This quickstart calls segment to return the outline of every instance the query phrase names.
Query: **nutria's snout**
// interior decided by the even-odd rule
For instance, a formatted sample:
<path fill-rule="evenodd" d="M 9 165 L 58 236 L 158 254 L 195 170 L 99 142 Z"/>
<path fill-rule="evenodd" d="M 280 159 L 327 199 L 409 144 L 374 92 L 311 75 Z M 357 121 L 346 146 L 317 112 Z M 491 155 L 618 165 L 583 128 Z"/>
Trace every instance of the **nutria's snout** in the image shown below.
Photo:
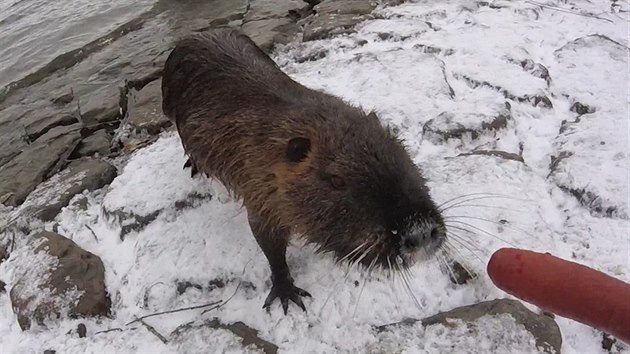
<path fill-rule="evenodd" d="M 416 225 L 408 232 L 401 235 L 401 253 L 406 254 L 412 254 L 421 251 L 427 254 L 433 254 L 441 246 L 444 241 L 446 236 L 444 226 L 433 222 L 429 222 Z"/>

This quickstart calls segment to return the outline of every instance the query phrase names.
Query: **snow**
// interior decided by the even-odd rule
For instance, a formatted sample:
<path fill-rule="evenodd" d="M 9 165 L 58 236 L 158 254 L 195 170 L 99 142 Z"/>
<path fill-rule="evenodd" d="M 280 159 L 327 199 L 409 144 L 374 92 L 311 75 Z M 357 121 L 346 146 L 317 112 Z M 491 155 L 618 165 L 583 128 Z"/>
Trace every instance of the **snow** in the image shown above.
<path fill-rule="evenodd" d="M 274 58 L 297 82 L 337 95 L 376 113 L 385 122 L 399 129 L 417 164 L 422 168 L 437 204 L 446 202 L 454 258 L 481 275 L 468 285 L 453 285 L 434 259 L 412 268 L 411 297 L 400 278 L 336 266 L 330 256 L 314 255 L 313 248 L 296 241 L 287 250 L 287 259 L 297 286 L 307 289 L 314 297 L 306 300 L 307 314 L 292 305 L 285 317 L 276 302 L 269 314 L 260 308 L 270 288 L 269 268 L 248 227 L 246 213 L 218 182 L 199 177 L 192 179 L 189 170 L 181 169 L 186 160 L 177 133 L 166 132 L 153 144 L 134 153 L 110 187 L 74 198 L 87 198 L 87 209 L 71 203 L 47 228 L 57 227 L 59 232 L 102 259 L 106 270 L 106 284 L 113 302 L 111 319 L 63 320 L 57 324 L 23 333 L 18 327 L 7 296 L 0 296 L 0 342 L 4 352 L 40 352 L 46 348 L 64 352 L 205 352 L 242 352 L 239 339 L 230 332 L 199 327 L 180 336 L 169 336 L 179 325 L 218 317 L 224 324 L 239 321 L 257 330 L 260 337 L 278 346 L 281 352 L 467 352 L 537 352 L 532 337 L 507 316 L 480 320 L 472 334 L 465 326 L 412 328 L 377 336 L 372 327 L 411 318 L 422 318 L 456 307 L 508 296 L 495 287 L 485 274 L 485 265 L 492 252 L 500 247 L 513 246 L 552 253 L 630 281 L 630 222 L 628 218 L 628 48 L 628 20 L 625 13 L 611 13 L 609 1 L 550 1 L 545 3 L 492 1 L 493 8 L 470 1 L 417 1 L 378 10 L 379 18 L 359 24 L 356 34 L 306 43 L 292 43 L 276 52 Z M 500 112 L 509 101 L 513 119 L 504 130 L 482 132 L 476 140 L 469 137 L 440 141 L 423 137 L 423 124 L 447 111 L 469 125 Z M 563 353 L 602 352 L 600 332 L 570 320 L 556 318 L 563 333 Z M 577 187 L 591 185 L 600 197 L 624 212 L 607 217 L 595 214 L 558 185 L 568 179 Z M 144 320 L 171 341 L 165 345 L 141 323 L 126 324 L 142 315 L 229 299 L 222 307 L 202 314 L 203 309 L 155 316 Z M 552 109 L 507 99 L 502 92 L 487 86 L 472 87 L 463 76 L 498 87 L 514 96 L 545 95 L 552 101 Z M 583 115 L 572 136 L 558 133 L 563 121 L 575 122 L 578 114 L 568 110 L 576 100 L 596 108 L 596 113 Z M 457 156 L 478 149 L 517 152 L 522 148 L 525 163 L 485 155 Z M 562 166 L 564 173 L 550 177 L 550 158 L 570 146 L 575 155 Z M 527 58 L 548 68 L 552 83 L 527 73 L 518 63 Z M 155 219 L 121 238 L 121 228 L 148 214 Z M 82 322 L 88 327 L 88 339 L 64 334 Z M 202 286 L 178 294 L 177 283 L 187 281 Z M 0 269 L 0 278 L 5 280 L 17 265 L 10 261 Z M 596 33 L 620 43 L 607 41 L 575 40 Z M 326 57 L 313 61 L 295 60 L 326 50 Z M 605 20 L 577 15 L 579 11 L 593 13 Z M 435 54 L 426 50 L 426 46 L 443 49 Z M 117 327 L 123 331 L 93 333 Z M 196 192 L 213 198 L 194 198 Z"/>

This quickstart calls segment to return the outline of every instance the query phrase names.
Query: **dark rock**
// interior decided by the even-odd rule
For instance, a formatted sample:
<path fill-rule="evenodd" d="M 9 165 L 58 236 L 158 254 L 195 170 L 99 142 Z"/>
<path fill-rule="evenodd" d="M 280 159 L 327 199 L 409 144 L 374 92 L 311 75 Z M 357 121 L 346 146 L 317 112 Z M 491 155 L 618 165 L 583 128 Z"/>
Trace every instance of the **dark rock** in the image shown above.
<path fill-rule="evenodd" d="M 467 284 L 471 280 L 477 277 L 475 273 L 470 271 L 466 268 L 460 263 L 454 260 L 450 265 L 451 270 L 449 273 L 449 278 L 452 283 L 459 285 Z"/>
<path fill-rule="evenodd" d="M 507 99 L 514 101 L 523 103 L 526 102 L 532 103 L 533 106 L 537 107 L 539 106 L 545 108 L 553 108 L 553 105 L 549 97 L 542 95 L 530 95 L 518 96 L 512 93 L 506 89 L 500 86 L 492 84 L 486 81 L 482 81 L 474 79 L 466 75 L 458 74 L 456 73 L 452 75 L 457 79 L 462 80 L 471 88 L 483 87 L 487 87 L 497 91 L 503 95 Z"/>
<path fill-rule="evenodd" d="M 44 242 L 35 249 L 35 253 L 40 252 L 45 252 L 58 259 L 58 266 L 53 269 L 38 270 L 34 272 L 28 272 L 18 279 L 10 292 L 10 296 L 13 309 L 17 316 L 20 326 L 23 330 L 30 329 L 32 319 L 40 324 L 52 316 L 59 317 L 63 312 L 71 317 L 86 316 L 103 316 L 108 315 L 111 303 L 105 288 L 104 277 L 104 266 L 99 257 L 82 249 L 71 240 L 53 232 L 42 232 L 35 235 L 35 239 L 41 238 Z M 38 284 L 37 288 L 48 296 L 37 296 L 32 293 L 33 284 Z M 49 275 L 43 278 L 31 279 L 40 271 L 46 271 Z"/>
<path fill-rule="evenodd" d="M 51 102 L 57 105 L 61 106 L 66 105 L 73 101 L 74 97 L 74 93 L 71 89 L 70 92 L 63 93 L 56 97 L 52 99 L 51 98 Z"/>
<path fill-rule="evenodd" d="M 461 320 L 470 326 L 474 326 L 474 322 L 480 318 L 487 315 L 493 316 L 507 314 L 514 318 L 516 323 L 524 326 L 526 330 L 532 334 L 535 338 L 537 347 L 542 348 L 545 353 L 561 353 L 562 337 L 559 327 L 554 320 L 546 316 L 536 314 L 528 309 L 519 301 L 508 299 L 498 299 L 471 305 L 461 307 L 420 320 L 412 319 L 406 319 L 400 322 L 377 327 L 376 330 L 380 332 L 387 331 L 399 326 L 410 326 L 420 321 L 424 327 L 439 324 L 446 326 L 451 326 L 448 319 L 457 319 Z"/>
<path fill-rule="evenodd" d="M 4 283 L 4 282 L 0 280 L 0 293 L 2 293 L 6 291 L 6 283 Z"/>
<path fill-rule="evenodd" d="M 202 202 L 207 201 L 212 199 L 212 195 L 208 193 L 199 193 L 195 192 L 188 195 L 186 199 L 176 201 L 174 205 L 176 210 L 180 210 L 192 208 L 199 206 Z"/>
<path fill-rule="evenodd" d="M 7 245 L 3 244 L 0 244 L 0 264 L 9 257 L 8 249 Z"/>
<path fill-rule="evenodd" d="M 579 115 L 587 114 L 596 112 L 594 108 L 587 105 L 583 104 L 580 102 L 576 102 L 571 106 L 570 111 L 577 113 Z"/>
<path fill-rule="evenodd" d="M 524 163 L 523 157 L 517 154 L 503 151 L 495 150 L 477 150 L 467 153 L 462 153 L 457 156 L 461 156 L 480 155 L 494 156 L 499 157 L 503 159 L 516 161 Z"/>
<path fill-rule="evenodd" d="M 218 288 L 220 289 L 225 287 L 225 283 L 224 280 L 220 279 L 214 279 L 208 282 L 208 290 L 211 291 Z"/>
<path fill-rule="evenodd" d="M 611 337 L 609 334 L 605 333 L 603 333 L 602 338 L 602 348 L 610 352 L 612 351 L 613 346 L 616 342 L 616 339 Z"/>
<path fill-rule="evenodd" d="M 299 55 L 299 54 L 294 57 L 294 60 L 298 63 L 303 63 L 309 61 L 316 61 L 325 58 L 328 54 L 328 50 L 326 49 L 321 49 L 314 52 L 310 52 L 305 54 Z"/>
<path fill-rule="evenodd" d="M 223 329 L 231 332 L 236 336 L 240 338 L 243 347 L 247 347 L 252 346 L 257 348 L 266 354 L 276 354 L 278 351 L 278 346 L 263 339 L 258 336 L 258 330 L 254 329 L 239 321 L 234 323 L 228 324 L 221 323 L 219 319 L 206 320 L 200 324 L 191 323 L 183 325 L 177 328 L 171 333 L 170 337 L 181 337 L 189 330 L 206 328 L 215 329 Z"/>
<path fill-rule="evenodd" d="M 92 91 L 85 95 L 79 98 L 80 114 L 86 126 L 91 127 L 100 123 L 116 121 L 120 120 L 125 113 L 126 107 L 123 107 L 125 102 L 124 91 L 116 85 L 108 85 L 98 90 Z"/>
<path fill-rule="evenodd" d="M 105 129 L 101 129 L 96 131 L 90 135 L 82 139 L 77 148 L 71 157 L 74 158 L 80 157 L 91 156 L 97 154 L 101 156 L 106 156 L 110 154 L 111 150 L 111 136 Z"/>
<path fill-rule="evenodd" d="M 67 206 L 71 199 L 76 195 L 86 190 L 90 191 L 99 189 L 108 184 L 116 177 L 117 173 L 116 168 L 110 164 L 104 161 L 96 159 L 84 159 L 71 162 L 68 167 L 48 180 L 39 185 L 28 197 L 23 204 L 20 212 L 23 215 L 33 216 L 45 221 L 49 221 L 53 220 L 63 207 Z"/>
<path fill-rule="evenodd" d="M 540 78 L 546 81 L 547 85 L 551 84 L 551 80 L 548 69 L 543 65 L 539 63 L 535 63 L 532 59 L 525 59 L 520 62 L 521 67 L 527 72 L 531 74 L 532 76 Z"/>
<path fill-rule="evenodd" d="M 87 333 L 87 330 L 85 324 L 81 323 L 77 326 L 77 332 L 79 336 L 79 338 L 85 338 Z"/>
<path fill-rule="evenodd" d="M 162 113 L 162 103 L 161 80 L 154 80 L 139 91 L 131 90 L 129 94 L 128 107 L 128 113 L 127 122 L 137 133 L 144 131 L 152 135 L 159 134 L 165 128 L 173 123 Z"/>
<path fill-rule="evenodd" d="M 78 144 L 81 137 L 79 131 L 82 126 L 78 125 L 55 127 L 40 137 L 34 142 L 26 147 L 22 152 L 0 167 L 0 198 L 5 205 L 16 206 L 21 204 L 27 196 L 40 183 L 54 171 L 59 169 L 66 164 L 66 159 Z"/>
<path fill-rule="evenodd" d="M 56 351 L 51 349 L 46 349 L 48 350 L 44 350 L 44 354 L 56 354 Z"/>
<path fill-rule="evenodd" d="M 198 284 L 191 283 L 190 281 L 185 281 L 183 282 L 178 282 L 177 285 L 177 291 L 179 295 L 181 295 L 185 293 L 189 288 L 195 288 L 199 290 L 202 290 L 202 286 Z"/>
<path fill-rule="evenodd" d="M 417 44 L 413 46 L 414 49 L 418 49 L 422 51 L 423 52 L 431 54 L 442 54 L 445 56 L 449 56 L 453 54 L 455 50 L 451 49 L 444 49 L 428 45 L 421 44 Z"/>

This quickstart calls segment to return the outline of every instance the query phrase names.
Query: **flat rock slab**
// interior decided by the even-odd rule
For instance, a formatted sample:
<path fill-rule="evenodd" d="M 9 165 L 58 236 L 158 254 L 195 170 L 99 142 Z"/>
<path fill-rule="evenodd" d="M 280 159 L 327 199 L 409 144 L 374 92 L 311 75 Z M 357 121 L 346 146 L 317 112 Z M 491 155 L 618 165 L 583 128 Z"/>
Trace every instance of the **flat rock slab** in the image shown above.
<path fill-rule="evenodd" d="M 447 140 L 453 138 L 459 139 L 468 134 L 473 140 L 484 134 L 491 134 L 507 127 L 508 123 L 513 120 L 510 104 L 506 102 L 503 106 L 499 105 L 493 108 L 487 107 L 494 112 L 490 114 L 475 112 L 442 112 L 436 117 L 426 122 L 423 127 L 423 135 L 428 138 L 433 138 L 439 140 Z"/>
<path fill-rule="evenodd" d="M 376 327 L 377 332 L 394 332 L 420 324 L 425 328 L 437 325 L 442 325 L 448 328 L 460 327 L 462 324 L 471 331 L 483 321 L 501 317 L 501 320 L 505 320 L 504 315 L 508 315 L 517 325 L 531 334 L 535 340 L 535 346 L 547 353 L 561 353 L 562 339 L 560 329 L 554 320 L 550 316 L 536 314 L 528 309 L 519 301 L 507 299 L 499 299 L 461 307 L 420 320 L 412 319 L 407 319 L 398 323 L 389 324 L 384 326 Z M 499 331 L 497 337 L 507 335 L 503 331 Z M 503 338 L 493 338 L 498 344 Z"/>
<path fill-rule="evenodd" d="M 99 257 L 81 248 L 71 240 L 61 235 L 50 232 L 42 232 L 33 236 L 38 244 L 34 249 L 24 250 L 17 257 L 31 257 L 33 262 L 15 262 L 20 265 L 29 264 L 28 268 L 15 269 L 16 277 L 11 283 L 10 297 L 13 309 L 17 316 L 20 327 L 24 330 L 30 329 L 33 321 L 42 324 L 52 317 L 68 316 L 72 317 L 85 316 L 103 316 L 109 313 L 111 302 L 106 291 L 104 279 L 104 265 Z"/>
<path fill-rule="evenodd" d="M 10 206 L 19 206 L 36 187 L 40 183 L 65 164 L 65 160 L 77 146 L 81 137 L 80 133 L 81 125 L 77 124 L 69 126 L 61 126 L 52 129 L 29 145 L 18 155 L 0 167 L 0 203 Z"/>
<path fill-rule="evenodd" d="M 150 82 L 139 91 L 131 90 L 129 94 L 127 123 L 138 133 L 145 131 L 152 135 L 158 134 L 165 128 L 172 124 L 163 113 L 162 108 L 162 102 L 161 79 Z"/>
<path fill-rule="evenodd" d="M 597 112 L 592 114 L 585 114 L 572 122 L 566 122 L 562 124 L 561 131 L 554 141 L 556 153 L 551 157 L 549 179 L 561 188 L 571 194 L 594 215 L 628 218 L 630 214 L 627 197 L 630 192 L 628 182 L 630 178 L 630 155 L 627 148 L 627 129 L 618 129 L 618 127 L 627 127 L 627 116 L 614 112 Z"/>
<path fill-rule="evenodd" d="M 276 18 L 281 18 L 289 16 L 289 14 L 295 11 L 299 12 L 308 6 L 308 4 L 301 0 L 252 0 L 249 5 L 249 9 L 243 20 L 244 23 L 261 20 Z"/>
<path fill-rule="evenodd" d="M 350 33 L 354 32 L 354 26 L 358 23 L 366 19 L 366 15 L 372 12 L 376 6 L 375 2 L 358 0 L 344 1 L 325 0 L 314 7 L 315 15 L 305 19 L 303 41 L 309 41 L 327 38 L 337 34 Z"/>
<path fill-rule="evenodd" d="M 104 129 L 96 131 L 90 135 L 82 139 L 75 152 L 73 156 L 92 156 L 96 154 L 102 156 L 106 156 L 110 154 L 111 150 L 111 142 L 112 138 L 108 132 Z"/>
<path fill-rule="evenodd" d="M 80 110 L 80 114 L 84 122 L 88 126 L 92 126 L 100 123 L 116 121 L 123 117 L 124 107 L 120 106 L 124 101 L 122 92 L 120 87 L 114 84 L 103 87 L 97 90 L 92 90 L 79 98 Z"/>
<path fill-rule="evenodd" d="M 67 206 L 71 199 L 76 195 L 86 190 L 90 191 L 98 189 L 110 183 L 117 176 L 116 168 L 110 164 L 104 161 L 96 159 L 85 159 L 71 162 L 66 168 L 38 186 L 27 198 L 20 208 L 21 215 L 33 216 L 45 221 L 49 221 L 53 220 L 63 207 Z"/>
<path fill-rule="evenodd" d="M 242 25 L 241 30 L 252 39 L 257 46 L 266 52 L 270 52 L 276 43 L 288 43 L 293 34 L 297 33 L 297 25 L 289 18 L 272 18 L 270 19 L 266 19 L 248 22 Z"/>

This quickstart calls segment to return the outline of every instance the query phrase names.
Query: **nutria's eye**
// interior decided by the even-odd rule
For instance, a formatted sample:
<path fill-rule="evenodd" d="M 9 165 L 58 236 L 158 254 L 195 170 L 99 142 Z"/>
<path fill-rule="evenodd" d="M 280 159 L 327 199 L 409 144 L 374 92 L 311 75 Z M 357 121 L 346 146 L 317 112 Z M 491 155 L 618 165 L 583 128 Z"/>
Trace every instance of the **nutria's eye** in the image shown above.
<path fill-rule="evenodd" d="M 290 140 L 287 145 L 286 153 L 286 157 L 288 161 L 293 162 L 300 162 L 304 160 L 310 150 L 311 144 L 310 139 L 302 137 L 298 137 Z"/>
<path fill-rule="evenodd" d="M 337 176 L 331 176 L 330 178 L 330 182 L 334 188 L 339 189 L 344 189 L 346 185 L 345 182 L 341 177 Z"/>

